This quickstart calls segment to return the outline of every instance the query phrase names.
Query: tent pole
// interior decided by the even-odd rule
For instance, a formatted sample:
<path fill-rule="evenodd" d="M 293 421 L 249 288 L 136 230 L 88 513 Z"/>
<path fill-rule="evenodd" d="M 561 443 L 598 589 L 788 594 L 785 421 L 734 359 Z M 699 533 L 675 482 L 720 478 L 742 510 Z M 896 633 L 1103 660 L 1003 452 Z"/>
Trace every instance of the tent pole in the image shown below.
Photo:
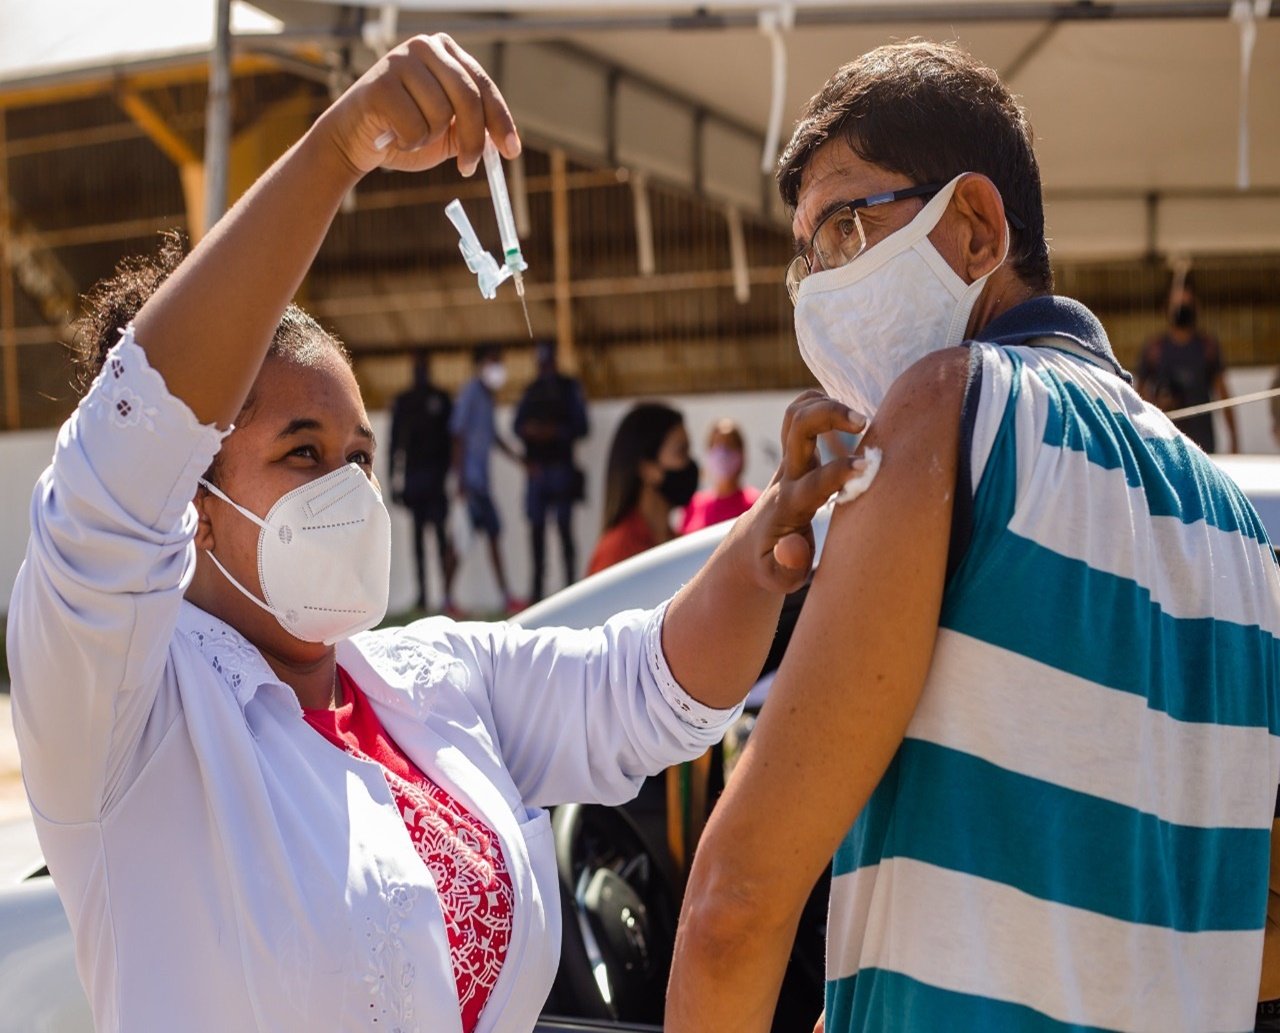
<path fill-rule="evenodd" d="M 205 174 L 204 232 L 207 233 L 224 213 L 226 208 L 230 143 L 230 66 L 231 44 L 230 21 L 230 0 L 215 0 L 216 8 L 214 45 L 210 58 L 204 156 Z"/>
<path fill-rule="evenodd" d="M 554 279 L 554 295 L 557 359 L 560 367 L 570 374 L 576 374 L 579 370 L 573 335 L 570 253 L 571 244 L 569 226 L 569 195 L 566 152 L 562 149 L 556 148 L 551 151 L 552 234 Z"/>
<path fill-rule="evenodd" d="M 802 0 L 793 0 L 795 28 L 916 23 L 1028 22 L 1065 21 L 1069 22 L 1222 19 L 1230 16 L 1233 0 L 1132 0 L 1123 4 L 1049 0 L 1004 3 L 948 0 L 908 5 L 896 2 L 809 6 Z M 600 31 L 679 31 L 698 32 L 759 27 L 760 12 L 776 10 L 780 0 L 747 0 L 731 9 L 709 10 L 690 3 L 690 13 L 674 13 L 621 4 L 609 14 L 562 14 L 525 18 L 520 14 L 533 8 L 531 4 L 510 4 L 511 17 L 496 19 L 455 4 L 414 8 L 410 14 L 432 16 L 431 30 L 466 36 L 470 40 L 558 40 L 567 34 Z M 1280 17 L 1280 5 L 1274 5 L 1268 13 L 1271 18 Z M 290 39 L 287 33 L 274 39 Z"/>

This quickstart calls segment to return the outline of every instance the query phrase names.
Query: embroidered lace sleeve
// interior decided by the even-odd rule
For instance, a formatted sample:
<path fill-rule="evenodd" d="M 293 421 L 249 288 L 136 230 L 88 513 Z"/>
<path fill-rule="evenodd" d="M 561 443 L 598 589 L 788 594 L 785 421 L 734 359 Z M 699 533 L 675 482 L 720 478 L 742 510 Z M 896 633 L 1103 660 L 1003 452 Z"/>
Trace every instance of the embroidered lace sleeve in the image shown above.
<path fill-rule="evenodd" d="M 141 522 L 157 530 L 170 529 L 180 523 L 193 496 L 198 478 L 208 468 L 228 431 L 200 424 L 188 406 L 169 392 L 160 374 L 151 367 L 130 326 L 126 329 L 63 432 L 71 428 L 95 474 L 110 491 L 114 500 Z"/>
<path fill-rule="evenodd" d="M 96 819 L 109 799 L 128 756 L 137 743 L 165 669 L 167 652 L 184 592 L 194 570 L 195 511 L 191 503 L 198 479 L 219 449 L 224 432 L 199 424 L 185 403 L 172 395 L 127 330 L 80 404 L 59 432 L 53 460 L 36 485 L 30 512 L 31 536 L 11 602 L 8 645 L 15 721 L 27 787 L 33 803 L 47 819 L 66 822 Z"/>
<path fill-rule="evenodd" d="M 660 692 L 662 698 L 682 721 L 697 729 L 719 729 L 721 735 L 742 710 L 741 706 L 725 709 L 712 708 L 700 702 L 686 692 L 671 672 L 662 647 L 662 628 L 670 600 L 666 600 L 652 613 L 646 624 L 644 633 L 646 657 L 651 674 Z"/>
<path fill-rule="evenodd" d="M 617 804 L 633 797 L 645 777 L 700 755 L 718 741 L 741 708 L 714 711 L 688 696 L 673 676 L 661 649 L 661 628 L 665 606 L 655 611 L 634 610 L 619 614 L 600 627 L 583 630 L 556 628 L 529 630 L 515 626 L 423 622 L 425 626 L 443 633 L 439 646 L 471 669 L 467 692 L 492 730 L 506 765 L 527 804 L 541 806 L 570 802 Z"/>

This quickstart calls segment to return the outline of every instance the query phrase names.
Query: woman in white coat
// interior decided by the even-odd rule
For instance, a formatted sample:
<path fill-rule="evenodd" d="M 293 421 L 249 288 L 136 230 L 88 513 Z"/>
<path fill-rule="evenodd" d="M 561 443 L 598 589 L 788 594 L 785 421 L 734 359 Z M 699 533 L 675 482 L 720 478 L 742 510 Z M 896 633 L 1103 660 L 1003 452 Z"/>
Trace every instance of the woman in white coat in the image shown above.
<path fill-rule="evenodd" d="M 465 175 L 476 169 L 486 129 L 509 158 L 520 146 L 504 101 L 480 67 L 448 37 L 418 37 L 386 57 L 334 104 L 171 275 L 134 293 L 146 300 L 116 344 L 110 330 L 134 314 L 125 303 L 99 315 L 88 336 L 99 373 L 67 424 L 32 500 L 30 547 L 10 605 L 9 643 L 15 717 L 29 797 L 44 850 L 74 931 L 78 963 L 99 1032 L 529 1030 L 557 967 L 560 907 L 546 806 L 565 801 L 622 802 L 646 775 L 705 751 L 730 721 L 766 654 L 782 597 L 809 565 L 811 514 L 849 472 L 847 465 L 817 466 L 812 442 L 820 430 L 860 428 L 843 406 L 809 395 L 792 407 L 783 433 L 786 461 L 775 482 L 696 579 L 657 611 L 625 613 L 593 631 L 542 631 L 430 619 L 397 630 L 367 631 L 385 614 L 389 568 L 388 519 L 372 475 L 375 442 L 342 345 L 289 304 L 344 195 L 377 166 L 416 171 L 455 157 Z"/>

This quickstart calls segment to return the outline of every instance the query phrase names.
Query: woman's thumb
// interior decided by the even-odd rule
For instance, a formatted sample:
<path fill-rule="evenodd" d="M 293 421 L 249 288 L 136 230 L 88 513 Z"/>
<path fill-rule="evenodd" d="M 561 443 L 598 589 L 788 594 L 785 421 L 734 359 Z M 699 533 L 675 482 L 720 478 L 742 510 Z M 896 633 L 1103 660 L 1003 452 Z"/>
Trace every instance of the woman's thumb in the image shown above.
<path fill-rule="evenodd" d="M 773 548 L 773 557 L 778 564 L 785 569 L 800 573 L 807 573 L 813 558 L 812 548 L 808 540 L 800 533 L 792 533 L 780 538 Z"/>

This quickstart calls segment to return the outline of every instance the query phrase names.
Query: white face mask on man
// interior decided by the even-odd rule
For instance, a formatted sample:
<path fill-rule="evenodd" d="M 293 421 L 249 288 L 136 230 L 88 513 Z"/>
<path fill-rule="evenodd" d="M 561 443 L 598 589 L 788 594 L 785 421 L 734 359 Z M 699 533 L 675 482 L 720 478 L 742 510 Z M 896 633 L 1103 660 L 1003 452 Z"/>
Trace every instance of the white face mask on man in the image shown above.
<path fill-rule="evenodd" d="M 332 644 L 376 625 L 385 616 L 388 604 L 390 569 L 390 520 L 380 493 L 358 465 L 351 463 L 283 495 L 263 519 L 232 500 L 215 485 L 202 478 L 199 483 L 261 528 L 258 544 L 258 572 L 265 603 L 234 578 L 210 550 L 209 558 L 235 588 L 276 618 L 285 630 L 302 641 Z"/>
<path fill-rule="evenodd" d="M 1004 250 L 1000 263 L 969 285 L 955 273 L 927 237 L 942 218 L 961 176 L 956 177 L 940 190 L 908 224 L 877 243 L 843 267 L 811 273 L 799 285 L 795 310 L 795 329 L 801 355 L 827 394 L 870 418 L 880 406 L 893 381 L 927 353 L 961 343 L 973 308 L 988 278 L 1006 259 L 1011 235 L 1006 224 Z"/>

